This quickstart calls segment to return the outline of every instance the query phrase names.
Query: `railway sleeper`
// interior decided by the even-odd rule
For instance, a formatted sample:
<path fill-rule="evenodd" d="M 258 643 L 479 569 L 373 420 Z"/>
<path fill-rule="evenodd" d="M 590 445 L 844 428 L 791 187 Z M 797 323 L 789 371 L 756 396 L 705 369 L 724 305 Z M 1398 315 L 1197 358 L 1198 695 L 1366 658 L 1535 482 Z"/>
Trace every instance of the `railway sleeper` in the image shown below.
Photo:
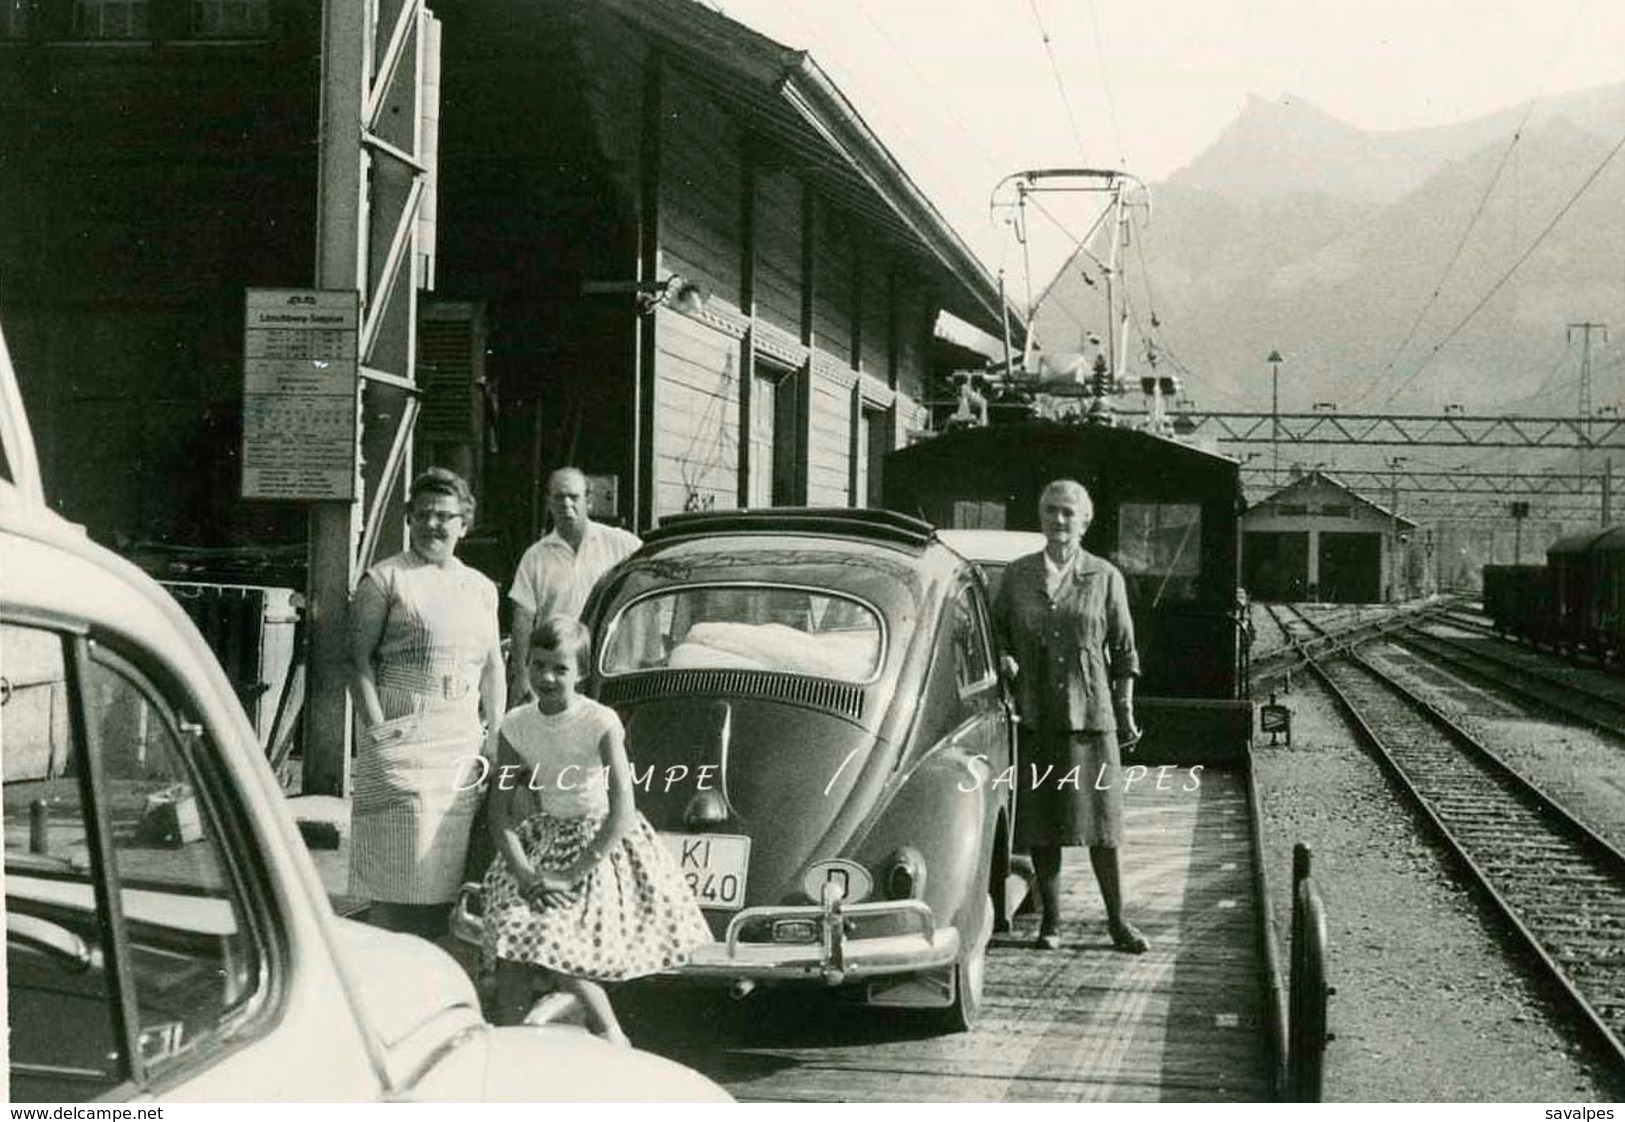
<path fill-rule="evenodd" d="M 1566 903 L 1560 907 L 1544 906 L 1534 904 L 1518 907 L 1519 913 L 1531 923 L 1543 927 L 1555 927 L 1592 932 L 1618 931 L 1625 937 L 1625 910 L 1599 913 L 1582 905 L 1578 910 Z"/>
<path fill-rule="evenodd" d="M 1533 862 L 1512 857 L 1501 851 L 1469 844 L 1465 847 L 1478 866 L 1493 876 L 1511 883 L 1539 885 L 1546 884 L 1563 885 L 1597 899 L 1618 898 L 1625 892 L 1625 884 L 1616 878 L 1589 872 L 1572 852 L 1554 851 L 1536 858 Z M 1464 839 L 1470 843 L 1476 839 Z"/>
<path fill-rule="evenodd" d="M 1478 835 L 1498 842 L 1503 836 L 1509 842 L 1520 847 L 1522 859 L 1527 862 L 1532 855 L 1536 860 L 1548 854 L 1556 858 L 1566 858 L 1574 852 L 1575 847 L 1573 843 L 1560 839 L 1519 837 L 1517 831 L 1501 831 L 1497 833 L 1487 833 Z"/>

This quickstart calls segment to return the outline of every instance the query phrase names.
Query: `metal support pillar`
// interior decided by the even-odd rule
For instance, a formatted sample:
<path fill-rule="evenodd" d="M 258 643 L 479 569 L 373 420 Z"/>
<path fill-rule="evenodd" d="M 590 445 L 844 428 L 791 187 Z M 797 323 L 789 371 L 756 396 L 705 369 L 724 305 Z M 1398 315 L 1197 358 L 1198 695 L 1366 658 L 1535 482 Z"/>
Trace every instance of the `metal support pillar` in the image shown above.
<path fill-rule="evenodd" d="M 415 378 L 416 300 L 427 232 L 420 222 L 422 201 L 432 189 L 433 141 L 425 142 L 425 117 L 437 117 L 437 108 L 425 105 L 424 74 L 435 70 L 436 26 L 421 0 L 324 0 L 318 203 L 317 287 L 360 292 L 362 315 L 357 420 L 358 501 L 312 503 L 309 515 L 309 674 L 304 739 L 303 791 L 345 795 L 348 783 L 351 732 L 347 619 L 348 599 L 360 571 L 380 552 L 403 547 L 400 481 L 410 462 L 410 436 L 417 409 Z"/>

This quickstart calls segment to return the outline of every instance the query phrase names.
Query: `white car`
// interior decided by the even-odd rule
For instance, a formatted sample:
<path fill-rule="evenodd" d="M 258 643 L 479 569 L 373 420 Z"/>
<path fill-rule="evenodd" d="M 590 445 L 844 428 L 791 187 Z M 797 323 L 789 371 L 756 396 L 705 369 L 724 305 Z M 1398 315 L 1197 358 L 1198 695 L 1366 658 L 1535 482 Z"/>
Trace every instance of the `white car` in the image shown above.
<path fill-rule="evenodd" d="M 154 1100 L 319 1101 L 727 1100 L 723 1090 L 688 1068 L 645 1053 L 612 1047 L 573 1027 L 493 1028 L 483 1018 L 473 985 L 451 957 L 430 943 L 337 918 L 229 680 L 189 620 L 158 584 L 46 508 L 15 378 L 0 338 L 0 434 L 6 479 L 0 482 L 0 744 L 3 748 L 6 924 L 12 1101 Z"/>

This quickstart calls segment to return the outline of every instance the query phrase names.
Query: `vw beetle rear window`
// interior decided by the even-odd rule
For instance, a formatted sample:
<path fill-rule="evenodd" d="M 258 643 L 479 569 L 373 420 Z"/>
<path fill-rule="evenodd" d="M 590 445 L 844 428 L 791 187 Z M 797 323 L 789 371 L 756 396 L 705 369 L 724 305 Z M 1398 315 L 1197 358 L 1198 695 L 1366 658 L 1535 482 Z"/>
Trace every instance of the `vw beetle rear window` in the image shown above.
<path fill-rule="evenodd" d="M 660 669 L 735 669 L 785 672 L 851 682 L 867 682 L 877 674 L 883 658 L 883 626 L 877 611 L 862 602 L 822 590 L 780 585 L 703 585 L 670 589 L 635 600 L 614 618 L 603 640 L 600 669 L 605 676 Z"/>

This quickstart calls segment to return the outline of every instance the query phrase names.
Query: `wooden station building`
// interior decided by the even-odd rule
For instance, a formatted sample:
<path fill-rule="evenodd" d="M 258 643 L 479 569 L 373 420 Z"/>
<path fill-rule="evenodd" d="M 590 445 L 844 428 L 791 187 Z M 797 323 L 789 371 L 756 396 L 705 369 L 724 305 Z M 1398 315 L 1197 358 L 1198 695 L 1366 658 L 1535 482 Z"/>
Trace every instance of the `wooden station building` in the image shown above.
<path fill-rule="evenodd" d="M 1415 577 L 1406 548 L 1418 524 L 1356 493 L 1329 474 L 1314 469 L 1298 477 L 1247 510 L 1242 517 L 1244 583 L 1254 600 L 1285 602 L 1375 603 L 1394 599 L 1396 583 L 1400 597 Z"/>
<path fill-rule="evenodd" d="M 991 344 L 1005 331 L 1000 289 L 846 99 L 808 55 L 774 43 L 693 0 L 434 0 L 441 27 L 437 175 L 430 209 L 435 249 L 415 273 L 427 291 L 418 312 L 416 469 L 440 461 L 469 474 L 481 496 L 481 521 L 465 555 L 499 581 L 542 526 L 541 482 L 551 467 L 574 461 L 593 476 L 599 516 L 641 529 L 680 509 L 775 504 L 865 505 L 877 496 L 880 455 L 928 429 L 939 375 L 998 356 L 965 352 L 966 335 Z M 139 558 L 219 555 L 209 573 L 298 586 L 306 526 L 300 504 L 242 500 L 239 486 L 244 288 L 314 286 L 322 3 L 314 0 L 40 0 L 0 12 L 0 311 L 38 434 L 47 485 L 65 514 Z M 289 562 L 283 576 L 228 571 L 280 548 Z"/>

